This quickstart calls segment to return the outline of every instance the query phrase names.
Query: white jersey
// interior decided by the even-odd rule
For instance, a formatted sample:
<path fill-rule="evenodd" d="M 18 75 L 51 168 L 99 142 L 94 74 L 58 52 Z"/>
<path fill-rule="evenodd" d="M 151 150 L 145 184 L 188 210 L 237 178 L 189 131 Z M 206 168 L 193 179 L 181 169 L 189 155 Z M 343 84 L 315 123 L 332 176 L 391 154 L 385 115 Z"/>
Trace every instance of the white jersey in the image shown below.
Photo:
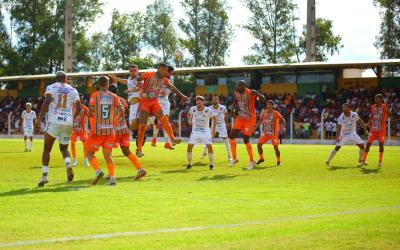
<path fill-rule="evenodd" d="M 201 111 L 197 110 L 197 106 L 190 107 L 189 114 L 193 116 L 192 117 L 192 130 L 193 132 L 210 133 L 210 119 L 215 116 L 211 110 L 210 108 L 206 107 Z"/>
<path fill-rule="evenodd" d="M 138 83 L 136 78 L 134 79 L 133 80 L 130 76 L 127 80 L 127 85 L 128 89 L 131 89 L 136 88 L 137 84 Z M 134 98 L 139 98 L 140 92 L 141 91 L 135 91 L 137 92 L 132 92 L 128 93 L 128 98 L 127 100 L 129 101 Z"/>
<path fill-rule="evenodd" d="M 357 122 L 360 119 L 357 113 L 355 112 L 350 112 L 350 114 L 349 116 L 345 116 L 344 113 L 341 114 L 338 120 L 338 124 L 341 125 L 341 135 L 346 135 L 354 132 L 354 133 L 356 132 Z"/>
<path fill-rule="evenodd" d="M 73 125 L 73 116 L 72 112 L 74 103 L 79 100 L 79 94 L 77 90 L 67 83 L 63 84 L 57 82 L 48 86 L 47 86 L 45 94 L 46 95 L 50 94 L 53 100 L 50 102 L 48 115 L 49 119 L 49 123 L 71 126 Z"/>
<path fill-rule="evenodd" d="M 23 127 L 33 127 L 33 120 L 37 118 L 36 115 L 35 111 L 31 110 L 32 111 L 28 112 L 26 110 L 22 112 L 21 117 L 23 120 Z"/>
<path fill-rule="evenodd" d="M 159 101 L 169 101 L 168 98 L 169 94 L 172 92 L 167 86 L 163 85 L 161 87 L 161 91 L 159 93 Z M 174 79 L 172 75 L 169 79 L 168 78 L 170 84 L 173 85 L 174 83 Z"/>
<path fill-rule="evenodd" d="M 215 116 L 216 118 L 216 126 L 217 128 L 226 127 L 225 120 L 225 115 L 227 112 L 226 106 L 218 104 L 220 105 L 215 109 L 213 105 L 209 106 L 209 107 Z"/>

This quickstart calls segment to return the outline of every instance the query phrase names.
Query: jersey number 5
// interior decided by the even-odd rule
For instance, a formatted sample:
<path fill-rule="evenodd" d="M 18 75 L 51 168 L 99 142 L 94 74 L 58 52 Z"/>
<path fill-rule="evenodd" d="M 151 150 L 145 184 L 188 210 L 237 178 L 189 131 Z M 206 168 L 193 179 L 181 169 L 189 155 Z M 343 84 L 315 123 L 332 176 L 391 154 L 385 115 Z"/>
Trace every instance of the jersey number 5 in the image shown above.
<path fill-rule="evenodd" d="M 67 100 L 68 96 L 66 94 L 62 95 L 64 94 L 59 94 L 58 97 L 57 108 L 62 108 L 66 109 L 67 107 Z"/>
<path fill-rule="evenodd" d="M 101 105 L 102 117 L 104 119 L 108 119 L 110 114 L 110 105 Z"/>

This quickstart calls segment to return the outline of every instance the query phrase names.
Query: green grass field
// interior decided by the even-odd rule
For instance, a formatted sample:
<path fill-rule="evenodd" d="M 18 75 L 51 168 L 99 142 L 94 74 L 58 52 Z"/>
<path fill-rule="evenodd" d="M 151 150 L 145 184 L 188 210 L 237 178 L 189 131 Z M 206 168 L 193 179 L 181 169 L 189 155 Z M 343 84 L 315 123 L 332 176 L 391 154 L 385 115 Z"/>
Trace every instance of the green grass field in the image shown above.
<path fill-rule="evenodd" d="M 386 147 L 383 169 L 377 169 L 377 147 L 373 147 L 368 159 L 370 165 L 364 169 L 355 167 L 359 150 L 353 146 L 344 146 L 331 163 L 333 167 L 327 168 L 323 163 L 334 146 L 298 145 L 281 145 L 283 166 L 276 168 L 273 150 L 269 144 L 265 146 L 266 163 L 252 171 L 245 170 L 248 160 L 244 145 L 238 145 L 239 164 L 232 168 L 227 167 L 224 144 L 215 145 L 216 170 L 208 171 L 208 159 L 200 161 L 200 147 L 194 149 L 194 168 L 186 172 L 186 145 L 179 145 L 175 151 L 164 150 L 160 144 L 156 149 L 145 145 L 142 162 L 150 175 L 138 182 L 132 180 L 136 172 L 118 150 L 114 151 L 118 185 L 114 187 L 107 186 L 105 180 L 96 186 L 88 185 L 95 176 L 91 167 L 75 167 L 75 180 L 71 183 L 66 182 L 65 168 L 57 146 L 53 150 L 50 166 L 49 183 L 44 189 L 35 187 L 41 175 L 41 160 L 42 140 L 34 141 L 34 153 L 23 153 L 23 140 L 0 140 L 0 248 L 7 247 L 6 243 L 22 242 L 18 249 L 240 249 L 400 249 L 400 147 Z M 101 152 L 98 156 L 106 172 Z M 65 238 L 52 242 L 47 240 Z M 80 164 L 84 160 L 79 156 Z"/>

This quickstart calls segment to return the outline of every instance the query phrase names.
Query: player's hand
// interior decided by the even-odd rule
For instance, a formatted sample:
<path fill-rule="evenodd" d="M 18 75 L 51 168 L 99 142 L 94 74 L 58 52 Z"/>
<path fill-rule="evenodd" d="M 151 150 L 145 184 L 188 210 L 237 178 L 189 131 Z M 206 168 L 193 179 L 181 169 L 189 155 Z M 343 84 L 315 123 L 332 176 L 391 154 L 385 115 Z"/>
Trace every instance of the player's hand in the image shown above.
<path fill-rule="evenodd" d="M 118 77 L 114 74 L 108 74 L 107 76 L 112 79 L 112 82 L 117 82 Z"/>
<path fill-rule="evenodd" d="M 189 98 L 185 95 L 184 94 L 181 98 L 183 102 L 184 101 L 185 103 L 189 102 Z"/>
<path fill-rule="evenodd" d="M 36 127 L 39 128 L 40 128 L 41 123 L 39 119 L 36 119 L 35 124 Z"/>
<path fill-rule="evenodd" d="M 286 134 L 286 128 L 282 128 L 282 133 L 283 135 Z"/>

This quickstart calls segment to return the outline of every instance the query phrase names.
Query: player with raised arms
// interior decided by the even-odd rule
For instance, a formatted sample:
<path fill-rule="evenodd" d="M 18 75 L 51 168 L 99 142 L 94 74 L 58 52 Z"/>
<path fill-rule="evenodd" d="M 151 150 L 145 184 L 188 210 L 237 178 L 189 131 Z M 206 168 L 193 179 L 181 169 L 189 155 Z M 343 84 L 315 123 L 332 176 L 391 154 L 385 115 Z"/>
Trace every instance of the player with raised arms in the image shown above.
<path fill-rule="evenodd" d="M 48 177 L 50 154 L 54 143 L 56 139 L 59 141 L 59 145 L 66 167 L 68 181 L 72 181 L 74 177 L 68 146 L 71 135 L 72 134 L 73 120 L 81 110 L 81 104 L 78 91 L 67 83 L 67 77 L 66 73 L 62 71 L 58 71 L 56 74 L 56 80 L 57 82 L 47 86 L 45 93 L 45 100 L 43 104 L 37 120 L 35 124 L 39 127 L 46 113 L 48 113 L 48 122 L 45 134 L 44 135 L 44 145 L 42 157 L 42 177 L 38 185 L 40 187 L 44 186 L 48 181 Z"/>
<path fill-rule="evenodd" d="M 234 93 L 234 101 L 231 106 L 231 110 L 237 110 L 237 116 L 234 122 L 230 135 L 230 142 L 233 159 L 230 163 L 230 166 L 234 166 L 238 161 L 236 151 L 237 144 L 236 143 L 236 139 L 239 132 L 241 132 L 249 157 L 250 161 L 248 169 L 252 169 L 255 163 L 254 160 L 252 146 L 250 142 L 250 136 L 252 135 L 254 127 L 256 123 L 256 113 L 255 104 L 257 97 L 259 98 L 262 103 L 265 103 L 266 101 L 264 96 L 253 89 L 253 90 L 246 88 L 246 83 L 243 79 L 236 82 L 236 87 Z"/>
<path fill-rule="evenodd" d="M 362 162 L 362 157 L 364 150 L 364 143 L 362 139 L 358 135 L 356 131 L 357 129 L 357 124 L 359 124 L 364 130 L 368 135 L 368 131 L 363 121 L 361 120 L 356 112 L 351 111 L 349 102 L 342 105 L 343 113 L 339 116 L 336 135 L 336 147 L 332 151 L 329 156 L 326 162 L 326 165 L 329 166 L 330 162 L 343 145 L 347 143 L 352 143 L 356 144 L 359 148 L 359 159 L 358 161 L 360 167 Z"/>
<path fill-rule="evenodd" d="M 214 137 L 216 132 L 216 118 L 214 114 L 210 109 L 204 105 L 205 101 L 204 96 L 197 96 L 195 100 L 196 100 L 196 106 L 191 107 L 188 114 L 189 125 L 192 126 L 192 131 L 188 142 L 187 151 L 187 158 L 188 162 L 187 169 L 192 169 L 192 152 L 194 145 L 198 144 L 201 145 L 205 144 L 208 150 L 208 153 L 210 165 L 210 170 L 214 170 L 214 157 L 212 145 L 212 137 Z M 212 130 L 210 130 L 210 118 L 212 121 Z"/>

